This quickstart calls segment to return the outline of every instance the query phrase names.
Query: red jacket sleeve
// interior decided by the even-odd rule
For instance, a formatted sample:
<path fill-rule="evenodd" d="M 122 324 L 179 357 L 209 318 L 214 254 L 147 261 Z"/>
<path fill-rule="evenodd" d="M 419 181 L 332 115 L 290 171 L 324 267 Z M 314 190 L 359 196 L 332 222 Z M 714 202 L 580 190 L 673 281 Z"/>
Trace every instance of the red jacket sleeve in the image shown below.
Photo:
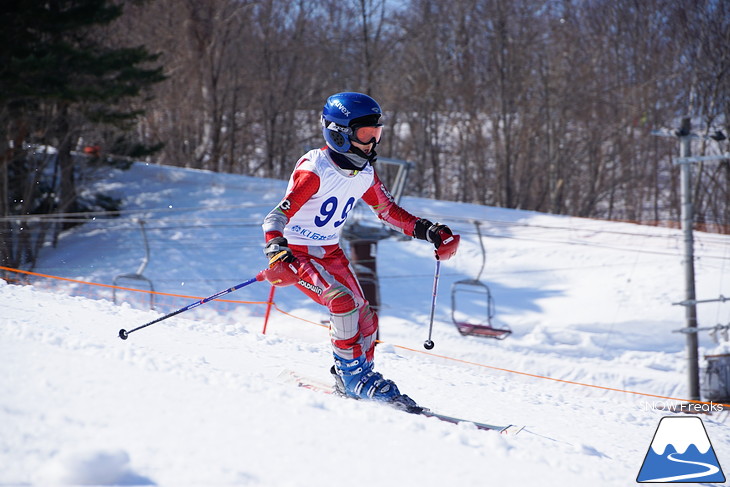
<path fill-rule="evenodd" d="M 415 224 L 418 219 L 395 203 L 393 197 L 379 178 L 375 172 L 373 184 L 364 194 L 362 198 L 372 209 L 378 217 L 389 226 L 409 236 L 413 236 L 413 232 Z"/>

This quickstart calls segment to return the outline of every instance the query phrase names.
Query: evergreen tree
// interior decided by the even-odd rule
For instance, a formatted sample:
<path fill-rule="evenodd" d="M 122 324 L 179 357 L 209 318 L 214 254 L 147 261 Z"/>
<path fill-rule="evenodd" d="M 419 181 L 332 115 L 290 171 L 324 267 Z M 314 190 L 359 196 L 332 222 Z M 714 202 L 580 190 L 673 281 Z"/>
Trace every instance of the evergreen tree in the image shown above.
<path fill-rule="evenodd" d="M 142 112 L 140 99 L 149 87 L 163 80 L 162 68 L 155 65 L 158 58 L 143 46 L 117 46 L 108 39 L 115 20 L 122 14 L 122 4 L 105 0 L 6 0 L 0 12 L 0 129 L 0 178 L 0 217 L 2 221 L 0 244 L 0 262 L 7 266 L 32 265 L 49 227 L 41 224 L 31 225 L 23 217 L 32 214 L 68 213 L 89 210 L 92 203 L 81 200 L 77 192 L 77 173 L 91 163 L 112 164 L 127 160 L 118 156 L 140 157 L 160 148 L 135 144 L 128 134 L 135 120 Z M 89 151 L 93 157 L 77 157 L 74 152 L 82 140 L 102 149 Z M 42 150 L 50 145 L 54 151 Z"/>

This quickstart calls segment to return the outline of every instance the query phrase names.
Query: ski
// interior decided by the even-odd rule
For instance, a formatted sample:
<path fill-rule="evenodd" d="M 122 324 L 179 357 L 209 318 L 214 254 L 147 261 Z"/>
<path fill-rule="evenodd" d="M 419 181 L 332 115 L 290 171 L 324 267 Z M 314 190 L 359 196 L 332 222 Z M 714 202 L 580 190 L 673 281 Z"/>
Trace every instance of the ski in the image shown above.
<path fill-rule="evenodd" d="M 470 423 L 475 425 L 480 430 L 485 430 L 496 431 L 504 435 L 514 436 L 521 432 L 524 428 L 524 426 L 518 425 L 512 425 L 512 424 L 504 426 L 496 425 L 450 416 L 424 409 L 420 414 L 424 416 L 436 418 L 442 421 L 454 424 L 465 423 Z"/>
<path fill-rule="evenodd" d="M 407 411 L 402 409 L 394 408 L 410 414 L 414 414 L 436 419 L 453 424 L 470 423 L 480 430 L 491 431 L 495 431 L 501 434 L 512 436 L 516 435 L 524 429 L 524 426 L 512 425 L 495 425 L 461 418 L 447 415 L 435 412 L 425 407 L 419 411 Z M 335 395 L 336 393 L 332 385 L 302 376 L 295 371 L 285 370 L 278 375 L 281 381 L 293 384 L 299 387 L 322 393 Z"/>

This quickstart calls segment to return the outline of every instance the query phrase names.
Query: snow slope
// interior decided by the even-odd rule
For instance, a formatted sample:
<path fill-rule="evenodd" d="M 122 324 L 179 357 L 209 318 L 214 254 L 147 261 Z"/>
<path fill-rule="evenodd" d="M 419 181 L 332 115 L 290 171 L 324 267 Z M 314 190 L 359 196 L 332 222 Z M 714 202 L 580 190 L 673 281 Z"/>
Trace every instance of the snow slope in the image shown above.
<path fill-rule="evenodd" d="M 442 265 L 432 354 L 424 353 L 434 267 L 431 248 L 423 242 L 391 237 L 378 245 L 378 267 L 381 280 L 381 338 L 375 366 L 413 398 L 435 410 L 487 422 L 526 424 L 526 431 L 513 438 L 479 430 L 468 424 L 455 426 L 362 402 L 348 401 L 291 386 L 276 378 L 287 368 L 326 382 L 331 361 L 324 311 L 291 288 L 277 289 L 275 303 L 293 317 L 274 311 L 266 335 L 262 334 L 264 305 L 213 302 L 131 334 L 126 342 L 116 336 L 120 328 L 132 329 L 195 300 L 158 295 L 154 311 L 140 294 L 120 290 L 115 306 L 110 289 L 32 277 L 32 287 L 0 283 L 0 349 L 4 371 L 0 386 L 0 485 L 190 485 L 334 486 L 352 482 L 384 485 L 624 486 L 634 483 L 660 418 L 668 414 L 660 398 L 605 389 L 610 388 L 681 398 L 686 396 L 684 337 L 671 331 L 683 327 L 683 308 L 671 304 L 683 298 L 682 239 L 680 231 L 404 197 L 403 206 L 420 216 L 448 223 L 463 238 L 458 256 Z M 286 182 L 140 164 L 125 172 L 110 171 L 98 186 L 125 198 L 122 215 L 115 219 L 99 218 L 64 234 L 56 248 L 45 248 L 36 272 L 110 285 L 117 275 L 138 271 L 145 251 L 138 220 L 144 219 L 151 257 L 143 273 L 161 293 L 204 297 L 250 278 L 264 265 L 260 220 L 281 198 Z M 475 221 L 479 221 L 488 260 L 480 279 L 489 285 L 496 304 L 496 322 L 511 326 L 514 335 L 501 342 L 459 335 L 450 322 L 450 288 L 455 281 L 477 277 L 482 260 Z M 697 233 L 697 296 L 702 299 L 717 298 L 727 287 L 728 237 Z M 730 423 L 725 412 L 702 418 L 721 465 L 730 465 Z M 699 307 L 701 327 L 728 322 L 728 304 L 714 303 Z M 266 283 L 256 283 L 228 296 L 232 300 L 264 302 L 270 290 Z M 482 301 L 475 299 L 459 310 L 460 317 L 483 322 Z M 730 351 L 701 334 L 702 355 Z M 119 285 L 140 287 L 142 282 L 126 280 Z M 569 381 L 606 387 L 585 387 Z"/>

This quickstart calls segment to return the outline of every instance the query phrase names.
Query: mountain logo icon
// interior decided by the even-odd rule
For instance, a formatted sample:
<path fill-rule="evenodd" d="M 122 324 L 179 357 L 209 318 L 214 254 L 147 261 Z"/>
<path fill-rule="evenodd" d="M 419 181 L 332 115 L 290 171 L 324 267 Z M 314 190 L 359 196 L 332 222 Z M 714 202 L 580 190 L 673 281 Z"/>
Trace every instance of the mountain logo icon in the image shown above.
<path fill-rule="evenodd" d="M 724 483 L 726 479 L 701 419 L 695 416 L 669 416 L 661 419 L 648 450 L 636 480 L 639 483 L 677 482 L 682 483 Z"/>

